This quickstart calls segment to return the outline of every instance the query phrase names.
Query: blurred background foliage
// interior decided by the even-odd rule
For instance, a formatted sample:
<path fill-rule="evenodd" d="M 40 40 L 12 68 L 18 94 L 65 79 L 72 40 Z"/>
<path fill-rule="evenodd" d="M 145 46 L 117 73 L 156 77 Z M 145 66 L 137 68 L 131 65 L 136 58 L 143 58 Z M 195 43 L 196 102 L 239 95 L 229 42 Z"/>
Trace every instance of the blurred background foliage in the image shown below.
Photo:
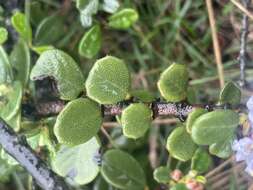
<path fill-rule="evenodd" d="M 95 60 L 106 55 L 112 55 L 123 59 L 131 71 L 133 89 L 145 89 L 153 93 L 155 97 L 159 97 L 157 86 L 157 81 L 161 72 L 174 62 L 187 64 L 190 75 L 190 86 L 188 96 L 189 102 L 204 104 L 217 101 L 220 88 L 214 56 L 212 40 L 205 1 L 201 0 L 120 0 L 120 8 L 134 8 L 139 13 L 139 20 L 129 30 L 115 30 L 108 27 L 106 21 L 109 14 L 101 11 L 94 15 L 93 22 L 101 24 L 102 33 L 102 47 L 99 53 L 92 59 L 83 58 L 78 53 L 78 44 L 83 35 L 87 30 L 81 24 L 78 11 L 73 0 L 32 0 L 28 9 L 24 0 L 1 0 L 0 5 L 0 26 L 7 27 L 10 36 L 4 46 L 9 54 L 12 50 L 13 45 L 17 42 L 18 36 L 10 25 L 10 18 L 17 9 L 28 14 L 33 32 L 33 45 L 50 45 L 63 50 L 71 55 L 81 67 L 85 76 L 87 76 Z M 165 146 L 168 135 L 175 126 L 177 120 L 170 118 L 159 118 L 154 122 L 154 126 L 146 136 L 136 141 L 128 139 L 123 136 L 120 128 L 112 128 L 118 124 L 107 117 L 104 126 L 108 127 L 113 141 L 121 148 L 130 152 L 141 164 L 148 175 L 149 189 L 163 189 L 153 179 L 153 169 L 168 162 Z M 237 59 L 240 46 L 240 35 L 242 12 L 228 0 L 214 0 L 213 3 L 218 31 L 218 36 L 221 48 L 225 79 L 238 81 L 240 73 Z M 235 165 L 231 158 L 225 162 L 213 156 L 211 169 L 207 176 L 210 189 L 248 189 L 252 180 L 242 170 L 243 164 Z M 12 189 L 22 190 L 31 188 L 30 184 L 31 179 L 20 167 L 8 165 L 5 160 L 1 160 L 0 173 L 1 189 L 5 190 Z M 115 189 L 106 183 L 102 178 L 98 177 L 92 184 L 84 187 L 78 187 L 75 189 L 111 190 Z M 248 61 L 246 72 L 249 85 L 243 92 L 244 98 L 251 94 L 253 87 L 250 82 L 253 78 L 252 61 Z M 179 168 L 183 171 L 187 171 L 187 164 L 168 158 L 174 168 Z M 253 56 L 252 51 L 253 33 L 250 31 L 248 39 L 248 60 L 252 60 Z M 32 66 L 38 58 L 38 54 L 32 53 Z M 51 126 L 49 121 L 45 119 L 37 124 Z M 100 134 L 104 144 L 110 147 L 110 143 Z"/>

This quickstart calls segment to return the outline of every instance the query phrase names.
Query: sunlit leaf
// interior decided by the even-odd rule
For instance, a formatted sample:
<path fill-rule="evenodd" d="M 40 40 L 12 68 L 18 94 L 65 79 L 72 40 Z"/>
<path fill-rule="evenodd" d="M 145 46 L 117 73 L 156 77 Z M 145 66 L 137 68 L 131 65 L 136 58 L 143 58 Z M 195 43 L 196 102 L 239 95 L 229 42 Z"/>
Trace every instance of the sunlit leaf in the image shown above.
<path fill-rule="evenodd" d="M 122 60 L 115 57 L 109 56 L 100 59 L 95 63 L 93 67 L 90 71 L 89 75 L 86 81 L 87 96 L 101 104 L 111 104 L 116 103 L 123 100 L 127 97 L 129 91 L 130 85 L 130 75 L 128 69 Z"/>
<path fill-rule="evenodd" d="M 225 141 L 229 139 L 235 132 L 235 130 L 239 123 L 239 117 L 237 113 L 233 111 L 229 110 L 217 110 L 204 114 L 197 118 L 192 127 L 192 137 L 194 141 L 198 144 L 203 145 L 210 145 L 216 143 Z"/>
<path fill-rule="evenodd" d="M 110 27 L 117 29 L 127 29 L 133 25 L 138 19 L 139 17 L 137 12 L 136 11 L 136 10 L 129 8 L 127 8 L 122 10 L 118 12 L 109 17 L 109 23 L 108 23 Z"/>
<path fill-rule="evenodd" d="M 55 158 L 53 158 L 52 163 L 53 168 L 56 173 L 64 177 L 68 177 L 70 178 L 75 182 L 80 185 L 83 185 L 93 181 L 99 172 L 99 167 L 97 161 L 96 163 L 96 159 L 99 159 L 99 154 L 98 152 L 100 147 L 100 143 L 96 137 L 93 137 L 93 138 L 86 142 L 86 143 L 75 146 L 69 147 L 65 145 L 62 145 L 57 153 Z"/>
<path fill-rule="evenodd" d="M 100 107 L 96 103 L 91 100 L 83 98 L 79 98 L 68 103 L 60 113 L 57 118 L 54 128 L 54 132 L 59 142 L 65 144 L 72 145 L 76 145 L 81 144 L 86 142 L 94 136 L 96 135 L 102 124 L 102 119 Z"/>
<path fill-rule="evenodd" d="M 122 111 L 121 123 L 123 127 L 123 133 L 126 137 L 131 138 L 135 138 L 133 139 L 139 138 L 145 135 L 146 131 L 150 128 L 152 119 L 152 113 L 151 109 L 146 106 L 145 104 L 141 103 L 134 103 L 136 104 L 132 104 Z"/>
<path fill-rule="evenodd" d="M 31 80 L 39 80 L 43 79 L 47 77 L 51 77 L 55 79 L 57 83 L 57 87 L 60 94 L 61 99 L 67 100 L 71 100 L 77 97 L 84 89 L 84 78 L 82 73 L 79 67 L 75 61 L 69 55 L 62 51 L 61 50 L 53 49 L 54 50 L 49 50 L 42 53 L 36 63 L 31 72 L 30 76 Z"/>
<path fill-rule="evenodd" d="M 0 27 L 0 45 L 4 43 L 8 38 L 8 32 L 4 27 Z"/>
<path fill-rule="evenodd" d="M 101 30 L 99 25 L 95 25 L 85 33 L 81 40 L 79 44 L 79 54 L 87 58 L 91 58 L 95 56 L 99 51 L 101 47 Z"/>
<path fill-rule="evenodd" d="M 161 94 L 164 98 L 168 101 L 176 102 L 184 100 L 186 98 L 188 82 L 188 74 L 186 65 L 174 63 L 171 65 L 162 73 L 158 82 L 158 87 Z"/>
<path fill-rule="evenodd" d="M 11 17 L 11 21 L 13 26 L 18 33 L 19 33 L 21 37 L 25 39 L 26 41 L 31 42 L 32 38 L 32 30 L 30 24 L 26 19 L 26 18 L 25 14 L 24 14 L 20 12 L 15 12 L 13 16 Z"/>
<path fill-rule="evenodd" d="M 197 147 L 196 145 L 191 138 L 190 134 L 186 131 L 185 127 L 176 127 L 178 128 L 174 129 L 170 135 L 167 140 L 167 148 L 170 154 L 177 159 L 181 160 L 182 161 L 186 161 L 192 158 Z"/>

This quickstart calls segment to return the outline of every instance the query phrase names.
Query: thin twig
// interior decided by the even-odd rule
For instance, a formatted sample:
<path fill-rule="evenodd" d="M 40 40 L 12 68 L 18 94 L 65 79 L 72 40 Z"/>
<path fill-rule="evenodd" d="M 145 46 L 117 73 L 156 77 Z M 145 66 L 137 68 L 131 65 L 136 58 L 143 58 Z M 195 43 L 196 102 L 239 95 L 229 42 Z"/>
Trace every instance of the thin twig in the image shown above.
<path fill-rule="evenodd" d="M 221 89 L 224 85 L 224 74 L 222 62 L 221 52 L 219 43 L 218 38 L 216 27 L 216 25 L 213 8 L 212 1 L 213 0 L 206 0 L 206 2 L 208 13 L 211 30 L 213 42 L 214 51 L 216 62 L 218 73 L 220 84 Z"/>
<path fill-rule="evenodd" d="M 253 14 L 249 11 L 248 10 L 248 9 L 239 2 L 236 0 L 231 0 L 232 3 L 237 7 L 245 14 L 251 19 L 253 20 Z M 245 3 L 245 0 L 244 1 Z M 249 1 L 250 3 L 250 0 Z"/>
<path fill-rule="evenodd" d="M 18 136 L 0 117 L 0 144 L 3 149 L 10 155 L 17 160 L 18 163 L 28 171 L 30 175 L 32 175 L 40 187 L 45 190 L 69 190 L 69 188 L 62 178 L 60 177 L 51 170 L 36 154 L 31 148 L 28 144 L 24 136 Z"/>
<path fill-rule="evenodd" d="M 240 83 L 241 87 L 244 87 L 246 82 L 245 77 L 245 69 L 247 61 L 247 48 L 246 50 L 247 43 L 247 39 L 249 31 L 249 17 L 245 14 L 244 13 L 242 20 L 241 38 L 240 39 L 240 51 L 238 59 L 240 64 Z M 250 0 L 243 0 L 245 10 L 246 8 L 246 11 L 249 6 L 250 2 Z"/>

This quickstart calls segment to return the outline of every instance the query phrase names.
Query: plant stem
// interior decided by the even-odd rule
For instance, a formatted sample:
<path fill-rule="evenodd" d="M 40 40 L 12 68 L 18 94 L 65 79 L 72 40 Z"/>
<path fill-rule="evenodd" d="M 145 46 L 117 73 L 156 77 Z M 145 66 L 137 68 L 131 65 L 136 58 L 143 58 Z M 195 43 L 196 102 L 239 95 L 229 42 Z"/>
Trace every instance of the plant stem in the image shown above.
<path fill-rule="evenodd" d="M 220 87 L 223 88 L 224 84 L 224 74 L 222 62 L 221 52 L 219 44 L 217 32 L 216 25 L 213 8 L 212 1 L 213 0 L 206 0 L 206 2 L 208 13 L 210 25 L 212 35 L 214 51 L 216 62 L 218 73 L 220 83 Z"/>
<path fill-rule="evenodd" d="M 240 51 L 238 59 L 239 59 L 240 67 L 240 86 L 243 87 L 244 87 L 246 82 L 245 77 L 245 69 L 247 61 L 247 52 L 246 48 L 247 44 L 247 39 L 249 31 L 249 17 L 245 14 L 243 14 L 242 23 L 241 35 L 240 44 Z M 249 0 L 243 0 L 244 7 L 247 9 L 251 1 Z"/>
<path fill-rule="evenodd" d="M 41 160 L 31 148 L 28 144 L 25 137 L 23 136 L 18 136 L 5 122 L 0 117 L 0 144 L 5 151 L 19 162 L 19 164 L 27 170 L 34 178 L 40 187 L 45 190 L 69 190 L 69 188 L 62 178 L 60 177 L 56 174 L 47 166 L 45 162 Z"/>

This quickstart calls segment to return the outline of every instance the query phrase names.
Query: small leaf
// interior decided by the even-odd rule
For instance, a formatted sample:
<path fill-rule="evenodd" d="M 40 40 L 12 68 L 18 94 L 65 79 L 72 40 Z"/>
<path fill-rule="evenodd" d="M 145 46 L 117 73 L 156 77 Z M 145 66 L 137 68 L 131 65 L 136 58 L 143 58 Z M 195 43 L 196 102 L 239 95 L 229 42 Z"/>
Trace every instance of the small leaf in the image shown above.
<path fill-rule="evenodd" d="M 104 0 L 103 5 L 103 10 L 106 12 L 111 13 L 115 13 L 118 9 L 120 5 L 118 1 L 119 0 Z"/>
<path fill-rule="evenodd" d="M 29 79 L 30 69 L 31 60 L 30 59 L 30 53 L 28 45 L 22 40 L 20 39 L 16 45 L 14 47 L 10 55 L 10 62 L 15 72 L 14 79 L 17 80 L 21 81 L 21 82 L 24 88 L 27 84 Z"/>
<path fill-rule="evenodd" d="M 172 190 L 189 190 L 186 186 L 186 185 L 182 183 L 179 183 L 177 184 L 171 188 L 169 189 Z"/>
<path fill-rule="evenodd" d="M 166 184 L 169 183 L 170 179 L 170 171 L 168 167 L 162 166 L 160 167 L 155 169 L 154 172 L 154 178 L 158 183 L 162 183 Z"/>
<path fill-rule="evenodd" d="M 76 145 L 87 142 L 91 138 L 96 135 L 102 124 L 102 119 L 100 107 L 94 102 L 88 99 L 83 98 L 79 98 L 68 103 L 60 113 L 57 118 L 54 128 L 54 132 L 59 142 L 65 144 L 72 145 Z"/>
<path fill-rule="evenodd" d="M 161 94 L 167 101 L 176 102 L 178 102 L 183 100 L 186 98 L 188 82 L 188 74 L 186 66 L 182 64 L 173 63 L 173 64 L 162 73 L 158 82 L 158 87 Z"/>
<path fill-rule="evenodd" d="M 5 43 L 5 42 L 8 38 L 8 32 L 4 27 L 0 27 L 0 45 L 4 43 Z"/>
<path fill-rule="evenodd" d="M 106 57 L 99 59 L 95 64 L 91 70 L 87 79 L 86 84 L 87 96 L 101 104 L 113 104 L 123 100 L 127 97 L 129 91 L 130 85 L 130 75 L 128 69 L 122 60 L 115 57 L 110 56 L 106 56 Z"/>
<path fill-rule="evenodd" d="M 138 19 L 139 17 L 137 12 L 136 11 L 136 10 L 129 8 L 127 8 L 122 10 L 118 12 L 109 17 L 109 26 L 116 29 L 127 29 L 133 25 Z"/>
<path fill-rule="evenodd" d="M 38 54 L 40 55 L 44 52 L 48 50 L 56 49 L 52 46 L 50 45 L 43 45 L 41 46 L 33 46 L 32 49 L 34 51 Z"/>
<path fill-rule="evenodd" d="M 62 18 L 58 15 L 55 14 L 55 15 L 50 16 L 43 19 L 37 28 L 35 35 L 35 43 L 37 46 L 46 45 L 52 45 L 64 35 L 64 24 Z"/>
<path fill-rule="evenodd" d="M 32 38 L 32 31 L 31 27 L 29 23 L 27 23 L 26 18 L 24 14 L 20 12 L 16 12 L 11 18 L 11 20 L 12 24 L 15 29 L 20 35 L 20 36 L 26 40 L 26 41 L 31 42 Z"/>
<path fill-rule="evenodd" d="M 232 82 L 228 82 L 222 90 L 220 94 L 220 100 L 219 100 L 221 104 L 227 104 L 236 105 L 240 103 L 241 99 L 241 93 L 240 89 L 235 83 L 231 81 Z"/>
<path fill-rule="evenodd" d="M 149 103 L 155 100 L 155 96 L 149 91 L 145 90 L 132 90 L 131 92 L 131 96 L 132 96 L 143 102 L 148 103 Z"/>
<path fill-rule="evenodd" d="M 239 118 L 238 114 L 233 111 L 229 110 L 216 110 L 211 112 L 204 114 L 197 118 L 193 125 L 192 130 L 192 137 L 195 142 L 196 143 L 200 145 L 209 145 L 226 140 L 231 137 L 239 123 Z"/>
<path fill-rule="evenodd" d="M 5 183 L 9 181 L 10 179 L 11 173 L 12 175 L 15 169 L 16 168 L 10 165 L 4 160 L 0 158 L 0 169 L 1 167 L 0 174 L 0 181 L 1 183 Z"/>
<path fill-rule="evenodd" d="M 97 175 L 99 172 L 99 168 L 97 163 L 96 162 L 96 157 L 98 153 L 100 147 L 100 143 L 96 137 L 93 137 L 93 138 L 86 142 L 86 143 L 78 145 L 73 147 L 69 147 L 64 145 L 61 145 L 59 150 L 57 153 L 55 158 L 53 158 L 52 163 L 53 169 L 55 172 L 63 177 L 67 177 L 71 178 L 74 182 L 80 185 L 83 185 L 89 183 L 94 180 Z"/>
<path fill-rule="evenodd" d="M 203 173 L 207 172 L 212 162 L 210 155 L 202 148 L 198 148 L 195 153 L 193 157 L 192 156 L 191 169 L 194 170 L 195 170 L 199 173 Z"/>
<path fill-rule="evenodd" d="M 22 93 L 22 86 L 20 82 L 18 80 L 11 85 L 0 85 L 0 117 L 1 117 L 5 120 L 9 120 L 18 113 L 19 110 L 21 105 Z"/>
<path fill-rule="evenodd" d="M 174 129 L 170 135 L 167 140 L 167 148 L 170 154 L 177 159 L 182 161 L 186 161 L 192 158 L 197 147 L 192 140 L 190 135 L 187 132 L 185 128 L 186 127 L 176 127 L 178 128 Z"/>
<path fill-rule="evenodd" d="M 0 84 L 7 83 L 7 82 L 11 82 L 12 78 L 12 72 L 10 64 L 8 57 L 8 56 L 2 46 L 0 46 Z"/>
<path fill-rule="evenodd" d="M 97 13 L 99 5 L 99 1 L 97 0 L 77 0 L 76 2 L 76 6 L 79 10 L 80 14 L 80 18 L 82 26 L 85 27 L 90 27 L 92 24 L 92 16 Z"/>
<path fill-rule="evenodd" d="M 14 130 L 14 131 L 18 132 L 20 130 L 21 126 L 21 110 L 19 109 L 17 113 L 11 117 L 5 120 L 9 126 L 11 126 Z"/>
<path fill-rule="evenodd" d="M 210 153 L 224 159 L 230 157 L 232 153 L 232 144 L 233 138 L 232 138 L 228 140 L 225 140 L 222 142 L 217 143 L 210 145 L 209 150 Z"/>
<path fill-rule="evenodd" d="M 90 59 L 96 55 L 99 51 L 101 47 L 101 30 L 99 25 L 95 25 L 85 33 L 85 34 L 82 38 L 79 44 L 79 54 L 85 57 Z"/>
<path fill-rule="evenodd" d="M 195 121 L 199 116 L 205 114 L 203 113 L 207 113 L 207 110 L 202 108 L 196 108 L 191 112 L 190 113 L 187 118 L 186 123 L 186 128 L 188 133 L 191 133 L 191 131 L 193 124 Z"/>
<path fill-rule="evenodd" d="M 146 106 L 145 104 L 141 103 L 133 103 L 125 109 L 123 110 L 121 119 L 121 123 L 123 127 L 123 133 L 126 137 L 136 139 L 141 137 L 145 135 L 146 131 L 150 128 L 152 119 L 152 113 L 151 109 Z"/>
<path fill-rule="evenodd" d="M 110 150 L 105 153 L 103 157 L 103 160 L 101 170 L 102 175 L 107 182 L 112 185 L 120 189 L 126 189 L 137 190 L 144 189 L 144 187 L 146 183 L 145 174 L 142 168 L 138 162 L 130 155 L 120 150 L 117 150 L 113 149 L 115 150 Z"/>
<path fill-rule="evenodd" d="M 54 50 L 49 50 L 42 53 L 36 63 L 31 72 L 30 76 L 31 80 L 39 80 L 43 79 L 47 77 L 52 77 L 56 80 L 57 84 L 57 87 L 60 94 L 61 99 L 67 100 L 71 100 L 76 98 L 83 90 L 84 86 L 84 78 L 82 73 L 76 62 L 69 55 L 62 51 L 61 50 L 53 49 Z"/>

